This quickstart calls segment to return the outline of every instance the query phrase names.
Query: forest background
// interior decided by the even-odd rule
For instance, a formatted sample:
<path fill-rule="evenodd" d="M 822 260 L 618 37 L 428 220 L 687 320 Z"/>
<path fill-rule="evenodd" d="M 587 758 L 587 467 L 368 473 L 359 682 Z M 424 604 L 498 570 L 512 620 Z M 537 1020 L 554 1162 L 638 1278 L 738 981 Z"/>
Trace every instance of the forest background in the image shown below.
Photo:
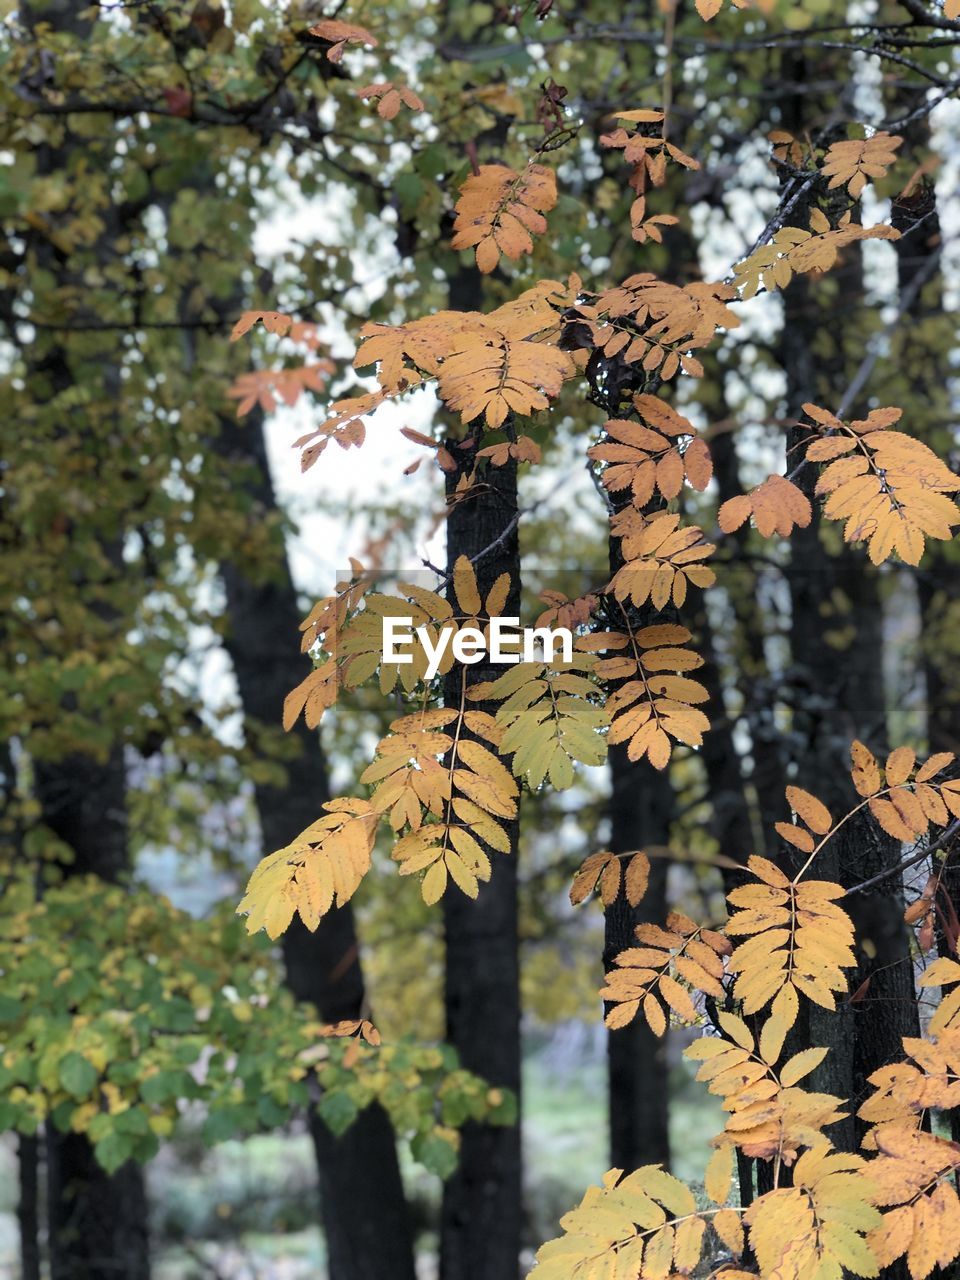
<path fill-rule="evenodd" d="M 955 467 L 959 17 L 933 0 L 844 5 L 805 0 L 743 6 L 639 3 L 368 3 L 337 11 L 310 4 L 39 1 L 3 9 L 0 104 L 0 404 L 3 410 L 2 745 L 1 1127 L 0 1264 L 10 1276 L 333 1276 L 337 1280 L 433 1276 L 446 1249 L 445 1280 L 458 1278 L 451 1239 L 485 1167 L 504 1255 L 528 1265 L 561 1216 L 606 1169 L 660 1161 L 697 1183 L 724 1113 L 693 1084 L 688 1027 L 659 1038 L 643 1019 L 608 1032 L 597 993 L 617 938 L 678 908 L 697 920 L 723 919 L 724 870 L 777 847 L 784 785 L 799 780 L 838 809 L 851 741 L 959 750 L 956 549 L 932 542 L 920 564 L 874 565 L 817 522 L 787 543 L 744 525 L 723 542 L 709 605 L 688 605 L 713 709 L 703 749 L 676 752 L 665 770 L 615 751 L 608 766 L 580 769 L 573 787 L 524 795 L 520 848 L 503 914 L 477 928 L 424 902 L 415 877 L 398 878 L 385 848 L 356 898 L 310 932 L 295 921 L 279 945 L 246 934 L 234 911 L 252 866 L 316 820 L 327 797 L 350 791 L 398 710 L 373 687 L 343 691 L 321 729 L 280 727 L 285 697 L 308 672 L 299 623 L 353 557 L 407 574 L 444 561 L 448 510 L 436 447 L 456 422 L 429 390 L 378 411 L 362 451 L 331 447 L 303 474 L 293 441 L 322 423 L 327 402 L 356 388 L 350 365 L 360 328 L 442 310 L 489 311 L 545 278 L 721 280 L 788 219 L 790 184 L 834 142 L 886 132 L 902 139 L 866 184 L 822 184 L 815 195 L 831 219 L 893 226 L 901 238 L 850 240 L 832 271 L 730 290 L 736 315 L 673 399 L 711 447 L 714 478 L 697 499 L 699 524 L 714 529 L 719 506 L 779 470 L 802 404 L 901 407 L 909 430 Z M 604 415 L 566 390 L 558 411 L 525 426 L 519 541 L 530 616 L 545 589 L 576 598 L 604 583 L 609 503 L 583 442 Z M 560 196 L 530 248 L 481 273 L 479 253 L 451 248 L 458 192 L 482 164 L 554 167 Z M 589 852 L 648 852 L 650 883 L 641 903 L 570 903 L 570 883 Z M 612 133 L 618 114 L 643 111 L 679 151 L 642 210 Z M 887 998 L 868 984 L 908 937 L 868 896 L 857 917 L 860 968 L 845 1010 Z M 445 933 L 462 975 L 492 974 L 482 1011 L 445 1046 L 457 995 Z M 372 1017 L 385 1044 L 321 1038 L 322 1026 Z M 233 342 L 238 317 L 261 308 L 296 318 Z M 928 865 L 909 869 L 902 907 L 924 900 Z M 939 944 L 950 921 L 915 909 L 912 922 Z M 360 24 L 342 47 L 324 21 Z"/>

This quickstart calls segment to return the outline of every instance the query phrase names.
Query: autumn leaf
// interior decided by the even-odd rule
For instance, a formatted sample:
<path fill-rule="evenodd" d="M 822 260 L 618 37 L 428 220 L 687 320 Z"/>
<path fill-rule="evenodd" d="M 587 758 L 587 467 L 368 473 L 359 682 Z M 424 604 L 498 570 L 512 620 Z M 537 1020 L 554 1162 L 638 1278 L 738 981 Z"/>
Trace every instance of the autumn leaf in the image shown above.
<path fill-rule="evenodd" d="M 676 624 L 661 624 L 624 632 L 600 632 L 579 639 L 576 646 L 590 652 L 611 651 L 611 656 L 602 657 L 594 669 L 601 679 L 618 681 L 606 704 L 611 720 L 608 742 L 626 742 L 629 760 L 647 759 L 658 769 L 666 768 L 672 752 L 671 739 L 694 746 L 701 746 L 703 734 L 709 727 L 709 720 L 696 705 L 709 699 L 704 685 L 685 674 L 703 665 L 703 659 L 686 645 L 693 638 L 687 629 Z"/>
<path fill-rule="evenodd" d="M 285 932 L 296 912 L 308 929 L 315 930 L 321 918 L 334 906 L 341 906 L 352 897 L 369 867 L 377 816 L 367 802 L 350 798 L 340 798 L 324 804 L 325 815 L 307 828 L 287 846 L 261 860 L 251 876 L 236 912 L 247 914 L 246 930 L 253 934 L 263 927 L 272 939 Z"/>
<path fill-rule="evenodd" d="M 774 1012 L 763 1024 L 756 1039 L 744 1019 L 733 1013 L 722 1012 L 718 1016 L 723 1036 L 705 1036 L 695 1041 L 683 1052 L 687 1058 L 698 1063 L 697 1080 L 707 1083 L 708 1091 L 722 1098 L 725 1111 L 730 1114 L 722 1133 L 713 1140 L 718 1150 L 710 1161 L 721 1169 L 729 1187 L 730 1157 L 735 1147 L 753 1159 L 770 1160 L 777 1157 L 791 1165 L 802 1149 L 824 1139 L 824 1129 L 844 1118 L 841 1099 L 827 1094 L 812 1093 L 796 1086 L 826 1058 L 826 1049 L 808 1049 L 792 1056 L 778 1072 L 775 1065 L 781 1053 L 788 1020 Z M 720 1204 L 723 1200 L 708 1187 L 708 1193 Z"/>
<path fill-rule="evenodd" d="M 607 747 L 601 732 L 607 725 L 607 713 L 599 703 L 601 690 L 592 678 L 595 662 L 593 655 L 575 653 L 571 662 L 522 662 L 512 666 L 499 678 L 472 686 L 470 699 L 502 702 L 494 719 L 504 730 L 499 745 L 500 754 L 511 759 L 510 768 L 516 777 L 525 778 L 533 791 L 548 779 L 552 787 L 561 791 L 574 784 L 576 764 L 598 766 L 606 761 Z"/>
<path fill-rule="evenodd" d="M 735 266 L 736 284 L 745 299 L 754 296 L 761 287 L 769 291 L 786 288 L 794 274 L 820 273 L 830 270 L 837 261 L 840 250 L 854 241 L 870 239 L 896 240 L 901 233 L 883 223 L 867 229 L 851 222 L 849 213 L 845 214 L 835 228 L 831 227 L 828 218 L 816 207 L 811 213 L 809 230 L 797 227 L 781 227 L 769 242 L 762 245 Z"/>
<path fill-rule="evenodd" d="M 266 413 L 274 412 L 280 402 L 289 407 L 295 405 L 304 391 L 321 392 L 327 379 L 335 372 L 334 363 L 328 360 L 322 360 L 291 369 L 265 370 L 252 371 L 238 376 L 226 391 L 227 396 L 238 401 L 236 412 L 238 417 L 243 417 L 257 404 Z"/>
<path fill-rule="evenodd" d="M 639 1012 L 657 1036 L 664 1035 L 671 1010 L 683 1021 L 695 1022 L 699 1015 L 689 992 L 701 992 L 718 999 L 723 999 L 724 956 L 728 949 L 724 937 L 700 928 L 679 911 L 669 913 L 664 928 L 650 924 L 640 924 L 634 929 L 638 944 L 618 953 L 614 958 L 614 967 L 609 970 L 600 994 L 611 1005 L 604 1020 L 609 1028 L 616 1029 L 628 1024 Z"/>
<path fill-rule="evenodd" d="M 481 334 L 465 334 L 459 348 L 444 360 L 439 372 L 439 390 L 444 402 L 467 423 L 482 415 L 491 429 L 501 427 L 511 413 L 527 416 L 538 410 L 547 408 L 551 397 L 558 395 L 563 382 L 572 372 L 570 356 L 554 347 L 528 340 L 512 340 L 490 328 Z"/>
<path fill-rule="evenodd" d="M 612 515 L 610 524 L 612 536 L 621 538 L 621 551 L 625 562 L 605 589 L 619 601 L 641 607 L 649 601 L 658 612 L 671 603 L 679 609 L 685 602 L 688 584 L 703 588 L 713 585 L 716 575 L 702 563 L 717 549 L 705 540 L 702 530 L 696 526 L 680 527 L 680 515 L 658 512 L 646 520 L 632 507 Z"/>
<path fill-rule="evenodd" d="M 881 774 L 873 753 L 859 740 L 855 740 L 851 745 L 850 751 L 852 764 L 851 776 L 855 789 L 860 796 L 867 797 L 874 795 L 881 788 Z"/>
<path fill-rule="evenodd" d="M 752 516 L 758 531 L 766 538 L 775 533 L 788 537 L 794 527 L 804 528 L 810 523 L 812 512 L 809 500 L 792 482 L 779 475 L 772 475 L 748 494 L 735 496 L 722 503 L 718 515 L 718 524 L 724 533 L 734 532 Z"/>
<path fill-rule="evenodd" d="M 738 975 L 733 991 L 748 1015 L 757 1012 L 773 1000 L 774 1010 L 788 1028 L 797 1017 L 799 994 L 828 1010 L 835 1010 L 837 994 L 848 990 L 843 970 L 854 966 L 853 925 L 847 913 L 837 903 L 845 891 L 833 882 L 803 880 L 798 883 L 772 884 L 764 876 L 763 860 L 748 859 L 748 867 L 761 883 L 738 887 L 728 894 L 728 902 L 737 909 L 724 929 L 728 935 L 745 938 L 730 957 L 729 970 Z"/>
<path fill-rule="evenodd" d="M 635 507 L 644 508 L 657 490 L 668 500 L 678 495 L 685 480 L 700 492 L 706 488 L 712 476 L 712 465 L 708 445 L 698 437 L 692 424 L 663 401 L 651 395 L 637 395 L 633 401 L 642 421 L 610 420 L 604 424 L 605 439 L 588 449 L 588 458 L 605 464 L 601 477 L 604 487 L 614 493 L 629 489 Z M 686 447 L 681 448 L 680 441 L 689 437 Z"/>
<path fill-rule="evenodd" d="M 292 317 L 284 313 L 274 311 L 252 310 L 243 312 L 234 325 L 230 335 L 230 341 L 234 342 L 254 328 L 258 323 L 262 323 L 267 332 L 285 336 L 289 333 L 294 322 Z"/>
<path fill-rule="evenodd" d="M 384 120 L 393 120 L 398 114 L 402 105 L 413 111 L 419 112 L 424 110 L 424 103 L 417 94 L 407 87 L 389 81 L 372 83 L 356 90 L 357 96 L 365 100 L 372 99 L 378 102 L 378 113 Z"/>
<path fill-rule="evenodd" d="M 827 150 L 822 169 L 823 174 L 829 177 L 828 190 L 845 185 L 850 196 L 857 200 L 869 180 L 883 177 L 896 158 L 895 153 L 904 140 L 881 131 L 866 139 L 843 141 L 832 144 Z"/>
<path fill-rule="evenodd" d="M 497 267 L 501 253 L 513 261 L 533 250 L 533 236 L 546 234 L 547 222 L 543 215 L 555 206 L 557 197 L 554 171 L 545 166 L 532 162 L 520 173 L 499 165 L 481 165 L 478 173 L 468 177 L 461 188 L 455 211 L 454 236 L 450 246 L 454 249 L 475 248 L 477 265 L 481 272 L 490 273 Z"/>
<path fill-rule="evenodd" d="M 519 462 L 540 463 L 542 456 L 540 448 L 529 436 L 519 435 L 516 440 L 504 442 L 479 449 L 475 456 L 489 459 L 491 466 L 503 466 L 513 458 Z"/>
<path fill-rule="evenodd" d="M 832 1151 L 827 1143 L 820 1143 L 802 1154 L 793 1169 L 793 1185 L 769 1191 L 755 1199 L 744 1215 L 751 1246 L 764 1276 L 776 1275 L 779 1280 L 805 1280 L 814 1275 L 839 1277 L 844 1269 L 864 1277 L 878 1276 L 878 1265 L 864 1237 L 880 1223 L 880 1215 L 873 1206 L 869 1167 L 861 1157 Z"/>
<path fill-rule="evenodd" d="M 867 541 L 870 561 L 879 565 L 895 553 L 908 564 L 918 565 L 928 537 L 949 541 L 960 518 L 956 502 L 947 495 L 960 490 L 960 479 L 924 443 L 902 432 L 889 429 L 902 415 L 896 406 L 872 410 L 865 419 L 845 424 L 810 403 L 803 410 L 831 434 L 808 445 L 807 460 L 820 461 L 833 457 L 818 479 L 816 494 L 827 495 L 823 510 L 828 519 L 843 520 L 845 542 Z"/>
<path fill-rule="evenodd" d="M 531 1276 L 535 1280 L 586 1280 L 586 1276 L 625 1277 L 647 1276 L 664 1280 L 669 1275 L 689 1275 L 699 1265 L 706 1223 L 696 1214 L 696 1201 L 688 1186 L 656 1165 L 645 1165 L 625 1175 L 621 1169 L 612 1169 L 602 1178 L 602 1186 L 589 1188 L 578 1207 L 559 1219 L 564 1235 L 540 1247 Z"/>
<path fill-rule="evenodd" d="M 876 1203 L 885 1210 L 881 1222 L 869 1233 L 868 1242 L 880 1267 L 889 1268 L 904 1254 L 912 1280 L 925 1280 L 937 1266 L 948 1268 L 960 1255 L 960 1201 L 952 1181 L 960 1168 L 960 1145 L 917 1128 L 914 1116 L 907 1123 L 900 1119 L 880 1121 L 869 1130 L 863 1144 L 878 1153 L 869 1163 L 869 1176 L 877 1188 Z M 869 1079 L 882 1090 L 861 1107 L 860 1118 L 890 1111 L 891 1090 L 887 1088 L 888 1076 L 896 1077 L 899 1063 L 888 1071 L 877 1072 Z M 909 1092 L 913 1076 L 934 1080 L 911 1065 L 899 1081 Z M 931 1056 L 930 1069 L 950 1070 L 943 1060 Z M 904 1040 L 905 1047 L 914 1046 L 917 1051 L 924 1042 Z M 930 1091 L 931 1105 L 944 1089 Z M 956 1043 L 947 1053 L 955 1057 Z M 937 1046 L 929 1045 L 936 1056 Z"/>
<path fill-rule="evenodd" d="M 331 43 L 331 47 L 326 52 L 327 59 L 334 64 L 341 62 L 347 44 L 363 44 L 375 48 L 379 42 L 365 27 L 354 24 L 326 18 L 309 28 L 309 34 Z"/>
<path fill-rule="evenodd" d="M 662 228 L 678 225 L 680 220 L 672 214 L 656 214 L 648 215 L 646 197 L 642 195 L 633 200 L 630 211 L 631 230 L 632 238 L 639 243 L 645 243 L 648 239 L 658 243 L 663 243 Z"/>
<path fill-rule="evenodd" d="M 735 329 L 741 321 L 725 303 L 735 295 L 731 285 L 700 282 L 681 287 L 662 281 L 650 273 L 637 273 L 614 288 L 602 291 L 591 300 L 579 301 L 563 313 L 564 344 L 572 349 L 593 347 L 611 359 L 618 355 L 625 363 L 638 364 L 649 373 L 656 372 L 666 381 L 681 371 L 700 378 L 704 367 L 691 353 L 711 342 L 718 328 Z M 658 398 L 646 395 L 648 401 Z"/>
<path fill-rule="evenodd" d="M 666 180 L 667 164 L 672 161 L 688 169 L 698 170 L 700 163 L 660 134 L 650 134 L 645 126 L 662 123 L 663 112 L 643 109 L 637 111 L 616 112 L 618 120 L 639 124 L 640 130 L 633 132 L 621 127 L 599 137 L 602 146 L 623 150 L 625 160 L 635 168 L 629 183 L 638 193 L 643 191 L 648 181 L 654 186 L 662 186 Z"/>

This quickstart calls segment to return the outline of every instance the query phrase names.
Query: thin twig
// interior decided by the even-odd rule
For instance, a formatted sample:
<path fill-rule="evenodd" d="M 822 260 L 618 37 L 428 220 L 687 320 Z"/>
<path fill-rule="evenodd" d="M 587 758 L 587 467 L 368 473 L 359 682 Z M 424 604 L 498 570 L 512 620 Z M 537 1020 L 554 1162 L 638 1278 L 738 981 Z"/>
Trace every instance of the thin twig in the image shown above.
<path fill-rule="evenodd" d="M 862 892 L 915 865 L 947 845 L 960 833 L 960 817 L 947 828 L 943 832 L 939 838 L 906 859 L 871 878 L 847 890 L 844 896 L 849 896 L 855 893 Z"/>

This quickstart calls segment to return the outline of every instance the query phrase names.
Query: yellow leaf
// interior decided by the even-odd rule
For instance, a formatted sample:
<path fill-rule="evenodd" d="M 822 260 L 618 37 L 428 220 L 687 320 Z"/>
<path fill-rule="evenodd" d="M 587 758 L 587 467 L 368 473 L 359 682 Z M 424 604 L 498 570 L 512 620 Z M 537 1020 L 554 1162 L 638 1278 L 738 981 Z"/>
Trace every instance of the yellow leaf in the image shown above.
<path fill-rule="evenodd" d="M 774 825 L 778 834 L 789 843 L 805 853 L 811 853 L 815 847 L 815 841 L 808 831 L 795 825 L 777 821 Z"/>
<path fill-rule="evenodd" d="M 735 1209 L 725 1209 L 711 1218 L 713 1226 L 719 1237 L 735 1257 L 739 1257 L 743 1252 L 745 1243 L 741 1215 Z M 747 1276 L 753 1277 L 754 1274 L 725 1269 L 719 1273 L 723 1280 L 747 1280 Z"/>
<path fill-rule="evenodd" d="M 875 794 L 881 787 L 881 776 L 875 757 L 861 741 L 855 739 L 850 748 L 852 764 L 851 776 L 856 790 L 860 796 L 867 797 Z"/>
<path fill-rule="evenodd" d="M 574 366 L 565 352 L 545 343 L 507 338 L 492 328 L 480 333 L 466 333 L 439 369 L 439 388 L 442 399 L 452 410 L 459 412 L 465 424 L 484 414 L 488 426 L 493 429 L 502 426 L 510 413 L 529 415 L 548 406 L 549 398 L 557 395 L 564 380 L 572 374 Z"/>
<path fill-rule="evenodd" d="M 704 1179 L 706 1194 L 715 1204 L 724 1205 L 729 1197 L 734 1167 L 734 1153 L 732 1147 L 722 1146 L 715 1150 L 711 1156 L 706 1168 Z"/>
<path fill-rule="evenodd" d="M 800 788 L 789 785 L 786 789 L 786 798 L 792 809 L 806 824 L 813 832 L 819 835 L 826 834 L 831 828 L 832 820 L 829 810 L 815 796 Z"/>
<path fill-rule="evenodd" d="M 916 756 L 914 751 L 907 747 L 900 747 L 891 752 L 887 758 L 884 770 L 887 787 L 896 787 L 907 781 L 916 763 Z"/>
<path fill-rule="evenodd" d="M 811 1048 L 797 1053 L 785 1063 L 779 1074 L 782 1085 L 787 1086 L 793 1086 L 816 1068 L 822 1062 L 828 1051 L 824 1048 Z"/>
<path fill-rule="evenodd" d="M 870 138 L 836 142 L 827 149 L 821 172 L 830 178 L 828 189 L 846 186 L 849 193 L 854 199 L 859 198 L 868 180 L 882 177 L 895 160 L 895 153 L 904 140 L 880 130 Z"/>
<path fill-rule="evenodd" d="M 369 867 L 377 816 L 368 802 L 349 798 L 341 798 L 324 804 L 326 814 L 301 833 L 291 844 L 261 860 L 249 879 L 244 897 L 237 907 L 237 913 L 248 913 L 247 930 L 252 933 L 264 927 L 270 937 L 276 938 L 288 927 L 294 913 L 298 911 L 308 928 L 315 929 L 321 916 L 334 904 L 342 905 L 352 897 Z"/>
<path fill-rule="evenodd" d="M 519 174 L 502 165 L 482 165 L 477 173 L 468 177 L 461 188 L 455 211 L 454 235 L 451 246 L 454 250 L 475 247 L 477 265 L 481 272 L 488 273 L 496 269 L 501 253 L 513 261 L 534 250 L 532 235 L 543 235 L 548 227 L 543 214 L 555 206 L 557 197 L 555 176 L 552 170 L 537 163 L 531 163 Z"/>
<path fill-rule="evenodd" d="M 783 476 L 773 475 L 746 495 L 739 495 L 724 502 L 718 513 L 718 523 L 724 533 L 736 531 L 752 514 L 758 531 L 766 538 L 775 532 L 787 537 L 795 527 L 807 527 L 812 517 L 812 510 L 808 499 L 794 484 Z"/>
<path fill-rule="evenodd" d="M 378 46 L 378 40 L 364 27 L 329 18 L 324 18 L 309 29 L 310 34 L 330 42 L 332 46 L 327 52 L 326 56 L 331 63 L 339 63 L 343 57 L 344 48 L 347 43 L 365 44 L 371 47 Z"/>
<path fill-rule="evenodd" d="M 638 905 L 645 895 L 648 887 L 650 868 L 649 858 L 643 853 L 637 853 L 628 861 L 625 877 L 625 890 L 628 901 L 632 907 Z"/>
<path fill-rule="evenodd" d="M 447 869 L 444 860 L 438 860 L 428 869 L 421 884 L 421 891 L 424 902 L 429 905 L 435 904 L 442 896 L 446 888 L 447 880 Z"/>
<path fill-rule="evenodd" d="M 472 564 L 467 556 L 462 555 L 457 559 L 453 572 L 453 586 L 458 605 L 467 617 L 476 617 L 482 611 L 482 603 L 477 584 L 476 574 Z"/>

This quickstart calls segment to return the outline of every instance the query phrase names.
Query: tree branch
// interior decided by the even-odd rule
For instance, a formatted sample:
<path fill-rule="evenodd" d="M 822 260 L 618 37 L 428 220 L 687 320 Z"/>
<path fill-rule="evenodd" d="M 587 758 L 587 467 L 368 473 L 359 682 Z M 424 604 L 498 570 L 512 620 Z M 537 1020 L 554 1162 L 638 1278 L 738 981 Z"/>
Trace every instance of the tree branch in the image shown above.
<path fill-rule="evenodd" d="M 887 869 L 875 876 L 847 890 L 843 897 L 864 891 L 905 870 L 921 862 L 926 858 L 949 844 L 960 832 L 960 819 L 956 819 L 949 827 L 945 829 L 939 838 L 901 862 Z"/>

